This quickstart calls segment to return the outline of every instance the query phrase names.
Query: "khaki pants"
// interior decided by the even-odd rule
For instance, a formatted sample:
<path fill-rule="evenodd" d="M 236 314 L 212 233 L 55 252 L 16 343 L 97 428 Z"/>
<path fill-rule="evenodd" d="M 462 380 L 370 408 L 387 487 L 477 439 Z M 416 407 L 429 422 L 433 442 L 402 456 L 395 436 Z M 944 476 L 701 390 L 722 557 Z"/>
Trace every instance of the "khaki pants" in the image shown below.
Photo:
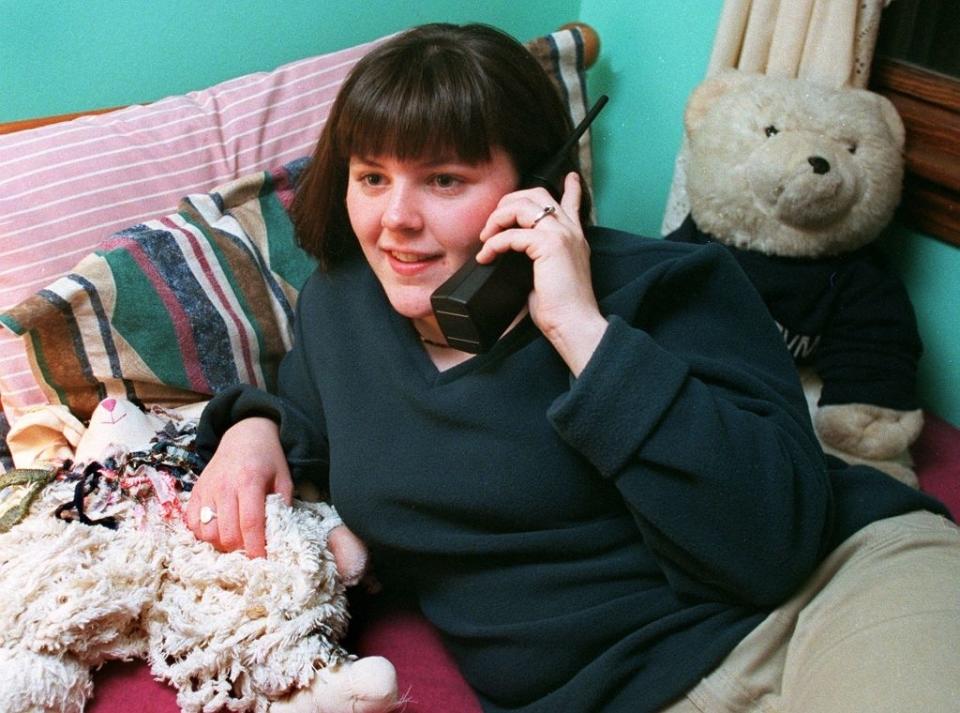
<path fill-rule="evenodd" d="M 960 713 L 960 529 L 940 516 L 922 512 L 876 522 L 852 536 L 825 560 L 798 594 L 776 610 L 740 643 L 717 668 L 665 713 Z"/>

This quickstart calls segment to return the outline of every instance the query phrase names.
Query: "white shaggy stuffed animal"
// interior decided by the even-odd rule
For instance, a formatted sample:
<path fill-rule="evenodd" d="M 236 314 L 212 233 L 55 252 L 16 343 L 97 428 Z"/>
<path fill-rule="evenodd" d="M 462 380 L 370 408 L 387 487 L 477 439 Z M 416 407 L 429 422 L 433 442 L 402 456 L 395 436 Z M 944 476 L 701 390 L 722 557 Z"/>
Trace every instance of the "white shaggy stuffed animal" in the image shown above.
<path fill-rule="evenodd" d="M 347 628 L 345 584 L 331 550 L 356 553 L 344 566 L 355 567 L 360 545 L 327 504 L 295 501 L 291 508 L 275 495 L 267 500 L 267 558 L 251 559 L 239 552 L 221 553 L 195 538 L 182 521 L 182 510 L 194 478 L 189 451 L 180 447 L 193 436 L 186 424 L 144 413 L 127 401 L 108 399 L 99 405 L 77 447 L 75 461 L 55 470 L 28 471 L 41 478 L 57 475 L 38 495 L 25 519 L 0 535 L 0 708 L 5 713 L 34 711 L 81 712 L 92 691 L 90 669 L 112 659 L 147 658 L 154 674 L 178 688 L 177 702 L 184 711 L 302 711 L 379 713 L 397 706 L 396 673 L 387 660 L 377 657 L 355 660 L 337 644 Z M 339 543 L 328 548 L 328 538 L 334 529 Z M 271 704 L 296 689 L 303 689 L 284 700 Z"/>

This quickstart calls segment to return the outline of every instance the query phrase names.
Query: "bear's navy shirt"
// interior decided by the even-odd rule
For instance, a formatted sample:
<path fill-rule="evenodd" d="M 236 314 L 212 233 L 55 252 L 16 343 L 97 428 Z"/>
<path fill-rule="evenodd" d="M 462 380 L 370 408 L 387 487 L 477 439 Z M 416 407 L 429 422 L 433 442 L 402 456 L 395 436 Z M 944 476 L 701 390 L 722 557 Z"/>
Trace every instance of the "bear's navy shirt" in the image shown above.
<path fill-rule="evenodd" d="M 937 505 L 880 473 L 852 468 L 850 477 L 831 474 L 812 431 L 792 360 L 756 292 L 723 247 L 683 245 L 594 228 L 589 232 L 595 289 L 610 324 L 588 366 L 576 379 L 528 317 L 486 352 L 441 373 L 432 364 L 410 322 L 392 310 L 376 278 L 360 256 L 310 278 L 299 297 L 294 348 L 282 362 L 278 397 L 240 386 L 216 397 L 204 413 L 197 444 L 207 459 L 224 429 L 241 417 L 258 414 L 276 418 L 295 477 L 321 480 L 346 524 L 370 545 L 377 572 L 386 589 L 409 589 L 440 633 L 487 712 L 557 713 L 657 711 L 681 695 L 714 667 L 768 612 L 800 586 L 826 552 L 856 528 L 879 517 Z"/>
<path fill-rule="evenodd" d="M 922 346 L 910 300 L 902 284 L 886 267 L 878 248 L 872 244 L 848 254 L 813 258 L 783 257 L 727 246 L 763 298 L 782 331 L 785 343 L 799 365 L 811 365 L 824 382 L 820 401 L 822 405 L 846 403 L 866 403 L 901 410 L 919 409 L 916 394 L 916 374 Z M 711 234 L 701 232 L 689 214 L 683 224 L 668 236 L 668 240 L 704 244 L 717 241 Z"/>

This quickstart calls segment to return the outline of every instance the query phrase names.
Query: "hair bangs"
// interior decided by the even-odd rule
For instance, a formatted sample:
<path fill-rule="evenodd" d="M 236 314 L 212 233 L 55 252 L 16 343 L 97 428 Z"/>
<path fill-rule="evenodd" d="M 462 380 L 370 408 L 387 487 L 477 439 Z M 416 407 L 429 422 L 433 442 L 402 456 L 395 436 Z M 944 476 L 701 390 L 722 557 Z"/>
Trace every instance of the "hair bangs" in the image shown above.
<path fill-rule="evenodd" d="M 336 140 L 338 152 L 345 158 L 354 155 L 372 157 L 390 155 L 402 160 L 417 159 L 427 156 L 447 156 L 472 163 L 490 160 L 493 147 L 501 142 L 494 134 L 497 124 L 492 114 L 496 99 L 486 96 L 460 57 L 438 50 L 430 56 L 397 63 L 395 72 L 352 93 L 345 110 L 351 121 L 342 123 Z"/>

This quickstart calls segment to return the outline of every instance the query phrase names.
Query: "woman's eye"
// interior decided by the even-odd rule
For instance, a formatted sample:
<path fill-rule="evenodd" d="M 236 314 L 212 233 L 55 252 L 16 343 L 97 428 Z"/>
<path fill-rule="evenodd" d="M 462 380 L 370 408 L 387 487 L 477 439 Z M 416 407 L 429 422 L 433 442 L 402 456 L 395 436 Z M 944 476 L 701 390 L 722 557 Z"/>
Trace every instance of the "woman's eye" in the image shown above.
<path fill-rule="evenodd" d="M 442 189 L 449 189 L 457 186 L 462 182 L 456 177 L 449 174 L 438 174 L 433 177 L 433 181 L 436 186 Z"/>
<path fill-rule="evenodd" d="M 374 173 L 372 174 L 366 174 L 360 177 L 360 181 L 366 185 L 371 187 L 375 187 L 383 184 L 383 176 Z"/>
<path fill-rule="evenodd" d="M 765 136 L 770 137 L 779 133 L 779 129 L 774 125 L 770 125 L 764 128 Z"/>

